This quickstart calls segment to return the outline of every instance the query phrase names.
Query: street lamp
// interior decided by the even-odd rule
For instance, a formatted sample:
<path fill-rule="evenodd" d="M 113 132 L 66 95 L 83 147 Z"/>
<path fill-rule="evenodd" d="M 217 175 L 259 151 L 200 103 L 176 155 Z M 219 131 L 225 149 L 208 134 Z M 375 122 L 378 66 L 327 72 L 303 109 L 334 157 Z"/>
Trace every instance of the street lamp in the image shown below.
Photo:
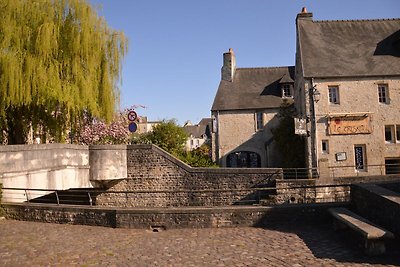
<path fill-rule="evenodd" d="M 321 98 L 321 93 L 315 88 L 313 88 L 313 97 L 316 104 Z"/>

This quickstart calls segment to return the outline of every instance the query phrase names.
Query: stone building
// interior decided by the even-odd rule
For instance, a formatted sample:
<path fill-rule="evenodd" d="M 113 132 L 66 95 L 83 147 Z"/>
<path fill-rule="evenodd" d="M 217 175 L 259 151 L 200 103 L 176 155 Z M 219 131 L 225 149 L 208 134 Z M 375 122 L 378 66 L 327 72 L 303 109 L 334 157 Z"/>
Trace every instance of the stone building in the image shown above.
<path fill-rule="evenodd" d="M 277 114 L 284 100 L 293 103 L 294 67 L 246 68 L 236 68 L 236 60 L 233 50 L 229 48 L 229 52 L 223 54 L 223 65 L 221 73 L 221 80 L 211 110 L 213 123 L 212 136 L 212 152 L 213 160 L 217 161 L 221 167 L 275 167 L 279 166 L 280 155 L 273 142 L 271 129 L 278 126 Z"/>
<path fill-rule="evenodd" d="M 197 148 L 198 148 L 204 144 L 208 144 L 210 142 L 211 138 L 211 118 L 203 118 L 198 124 L 194 125 L 189 121 L 185 123 L 184 127 L 183 127 L 187 134 L 188 134 L 188 138 L 186 142 L 185 147 L 186 151 L 191 151 Z"/>
<path fill-rule="evenodd" d="M 308 13 L 305 9 L 296 17 L 297 37 L 296 60 L 296 77 L 294 95 L 296 108 L 300 118 L 306 119 L 308 132 L 306 153 L 307 167 L 315 167 L 319 170 L 321 180 L 341 176 L 370 175 L 400 173 L 400 19 L 359 20 L 341 21 L 314 21 L 312 13 Z"/>
<path fill-rule="evenodd" d="M 140 134 L 148 133 L 153 131 L 153 127 L 163 122 L 161 121 L 149 121 L 147 117 L 148 116 L 141 116 L 138 123 L 137 122 L 138 127 L 137 129 L 137 133 Z"/>

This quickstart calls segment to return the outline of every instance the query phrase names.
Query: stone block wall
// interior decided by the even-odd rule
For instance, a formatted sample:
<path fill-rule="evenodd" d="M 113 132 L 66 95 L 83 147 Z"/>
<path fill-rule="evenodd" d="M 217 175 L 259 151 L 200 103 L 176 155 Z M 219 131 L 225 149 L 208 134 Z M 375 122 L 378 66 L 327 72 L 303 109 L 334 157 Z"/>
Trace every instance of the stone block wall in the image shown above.
<path fill-rule="evenodd" d="M 97 205 L 106 206 L 135 207 L 158 207 L 181 206 L 216 206 L 236 204 L 243 201 L 255 201 L 258 196 L 251 188 L 258 188 L 270 186 L 273 180 L 282 179 L 282 169 L 244 169 L 222 168 L 192 168 L 154 145 L 132 145 L 127 147 L 127 179 L 122 180 L 97 197 L 96 201 Z M 123 191 L 132 191 L 135 193 L 128 193 Z M 123 193 L 112 193 L 116 191 Z"/>
<path fill-rule="evenodd" d="M 396 235 L 400 235 L 400 193 L 392 191 L 380 186 L 373 184 L 360 184 L 358 185 L 352 185 L 351 196 L 351 203 L 352 207 L 357 213 L 366 218 L 392 232 Z M 396 184 L 400 184 L 399 180 Z"/>
<path fill-rule="evenodd" d="M 327 208 L 339 206 L 336 204 L 315 204 L 293 205 L 285 205 L 270 207 L 255 206 L 251 207 L 237 207 L 239 206 L 204 208 L 206 207 L 165 209 L 161 208 L 138 209 L 102 208 L 86 206 L 61 206 L 45 204 L 14 204 L 4 204 L 7 219 L 66 224 L 73 224 L 123 228 L 149 229 L 202 228 L 241 227 L 247 226 L 268 227 L 282 226 L 287 223 L 291 224 L 296 223 L 303 224 L 320 224 L 329 220 Z"/>
<path fill-rule="evenodd" d="M 115 215 L 116 211 L 114 210 L 98 208 L 94 207 L 70 206 L 45 205 L 43 204 L 19 204 L 16 203 L 12 204 L 4 204 L 3 207 L 6 213 L 6 218 L 8 219 L 29 221 L 53 223 L 99 226 L 110 227 L 116 227 Z"/>

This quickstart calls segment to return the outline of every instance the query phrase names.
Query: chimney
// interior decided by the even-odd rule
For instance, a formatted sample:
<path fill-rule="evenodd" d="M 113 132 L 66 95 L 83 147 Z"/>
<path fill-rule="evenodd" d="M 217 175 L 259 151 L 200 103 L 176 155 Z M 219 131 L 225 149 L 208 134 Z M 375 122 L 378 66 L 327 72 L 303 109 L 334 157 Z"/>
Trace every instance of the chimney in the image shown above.
<path fill-rule="evenodd" d="M 224 53 L 223 56 L 223 65 L 221 71 L 221 79 L 227 81 L 232 82 L 233 80 L 234 75 L 236 67 L 236 61 L 234 53 L 232 48 L 229 48 L 229 52 Z"/>
<path fill-rule="evenodd" d="M 312 20 L 313 18 L 313 13 L 310 13 L 308 12 L 306 7 L 303 7 L 301 11 L 301 13 L 297 14 L 296 20 L 299 19 L 305 19 Z"/>

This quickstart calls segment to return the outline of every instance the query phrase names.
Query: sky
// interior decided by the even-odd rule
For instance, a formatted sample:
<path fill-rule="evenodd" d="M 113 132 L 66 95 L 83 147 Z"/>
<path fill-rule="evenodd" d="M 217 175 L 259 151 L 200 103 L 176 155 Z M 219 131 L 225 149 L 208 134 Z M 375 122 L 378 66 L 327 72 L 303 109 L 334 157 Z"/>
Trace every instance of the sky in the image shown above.
<path fill-rule="evenodd" d="M 128 53 L 123 62 L 120 110 L 135 105 L 142 105 L 147 108 L 136 108 L 138 116 L 147 116 L 149 121 L 176 119 L 181 126 L 188 120 L 195 124 L 203 118 L 212 116 L 210 111 L 221 77 L 222 55 L 231 48 L 235 51 L 237 67 L 256 67 L 295 66 L 295 18 L 304 6 L 313 14 L 313 20 L 336 20 L 400 18 L 400 0 L 263 0 L 88 0 L 95 6 L 99 8 L 98 13 L 105 18 L 109 26 L 113 29 L 123 31 L 129 40 Z"/>

